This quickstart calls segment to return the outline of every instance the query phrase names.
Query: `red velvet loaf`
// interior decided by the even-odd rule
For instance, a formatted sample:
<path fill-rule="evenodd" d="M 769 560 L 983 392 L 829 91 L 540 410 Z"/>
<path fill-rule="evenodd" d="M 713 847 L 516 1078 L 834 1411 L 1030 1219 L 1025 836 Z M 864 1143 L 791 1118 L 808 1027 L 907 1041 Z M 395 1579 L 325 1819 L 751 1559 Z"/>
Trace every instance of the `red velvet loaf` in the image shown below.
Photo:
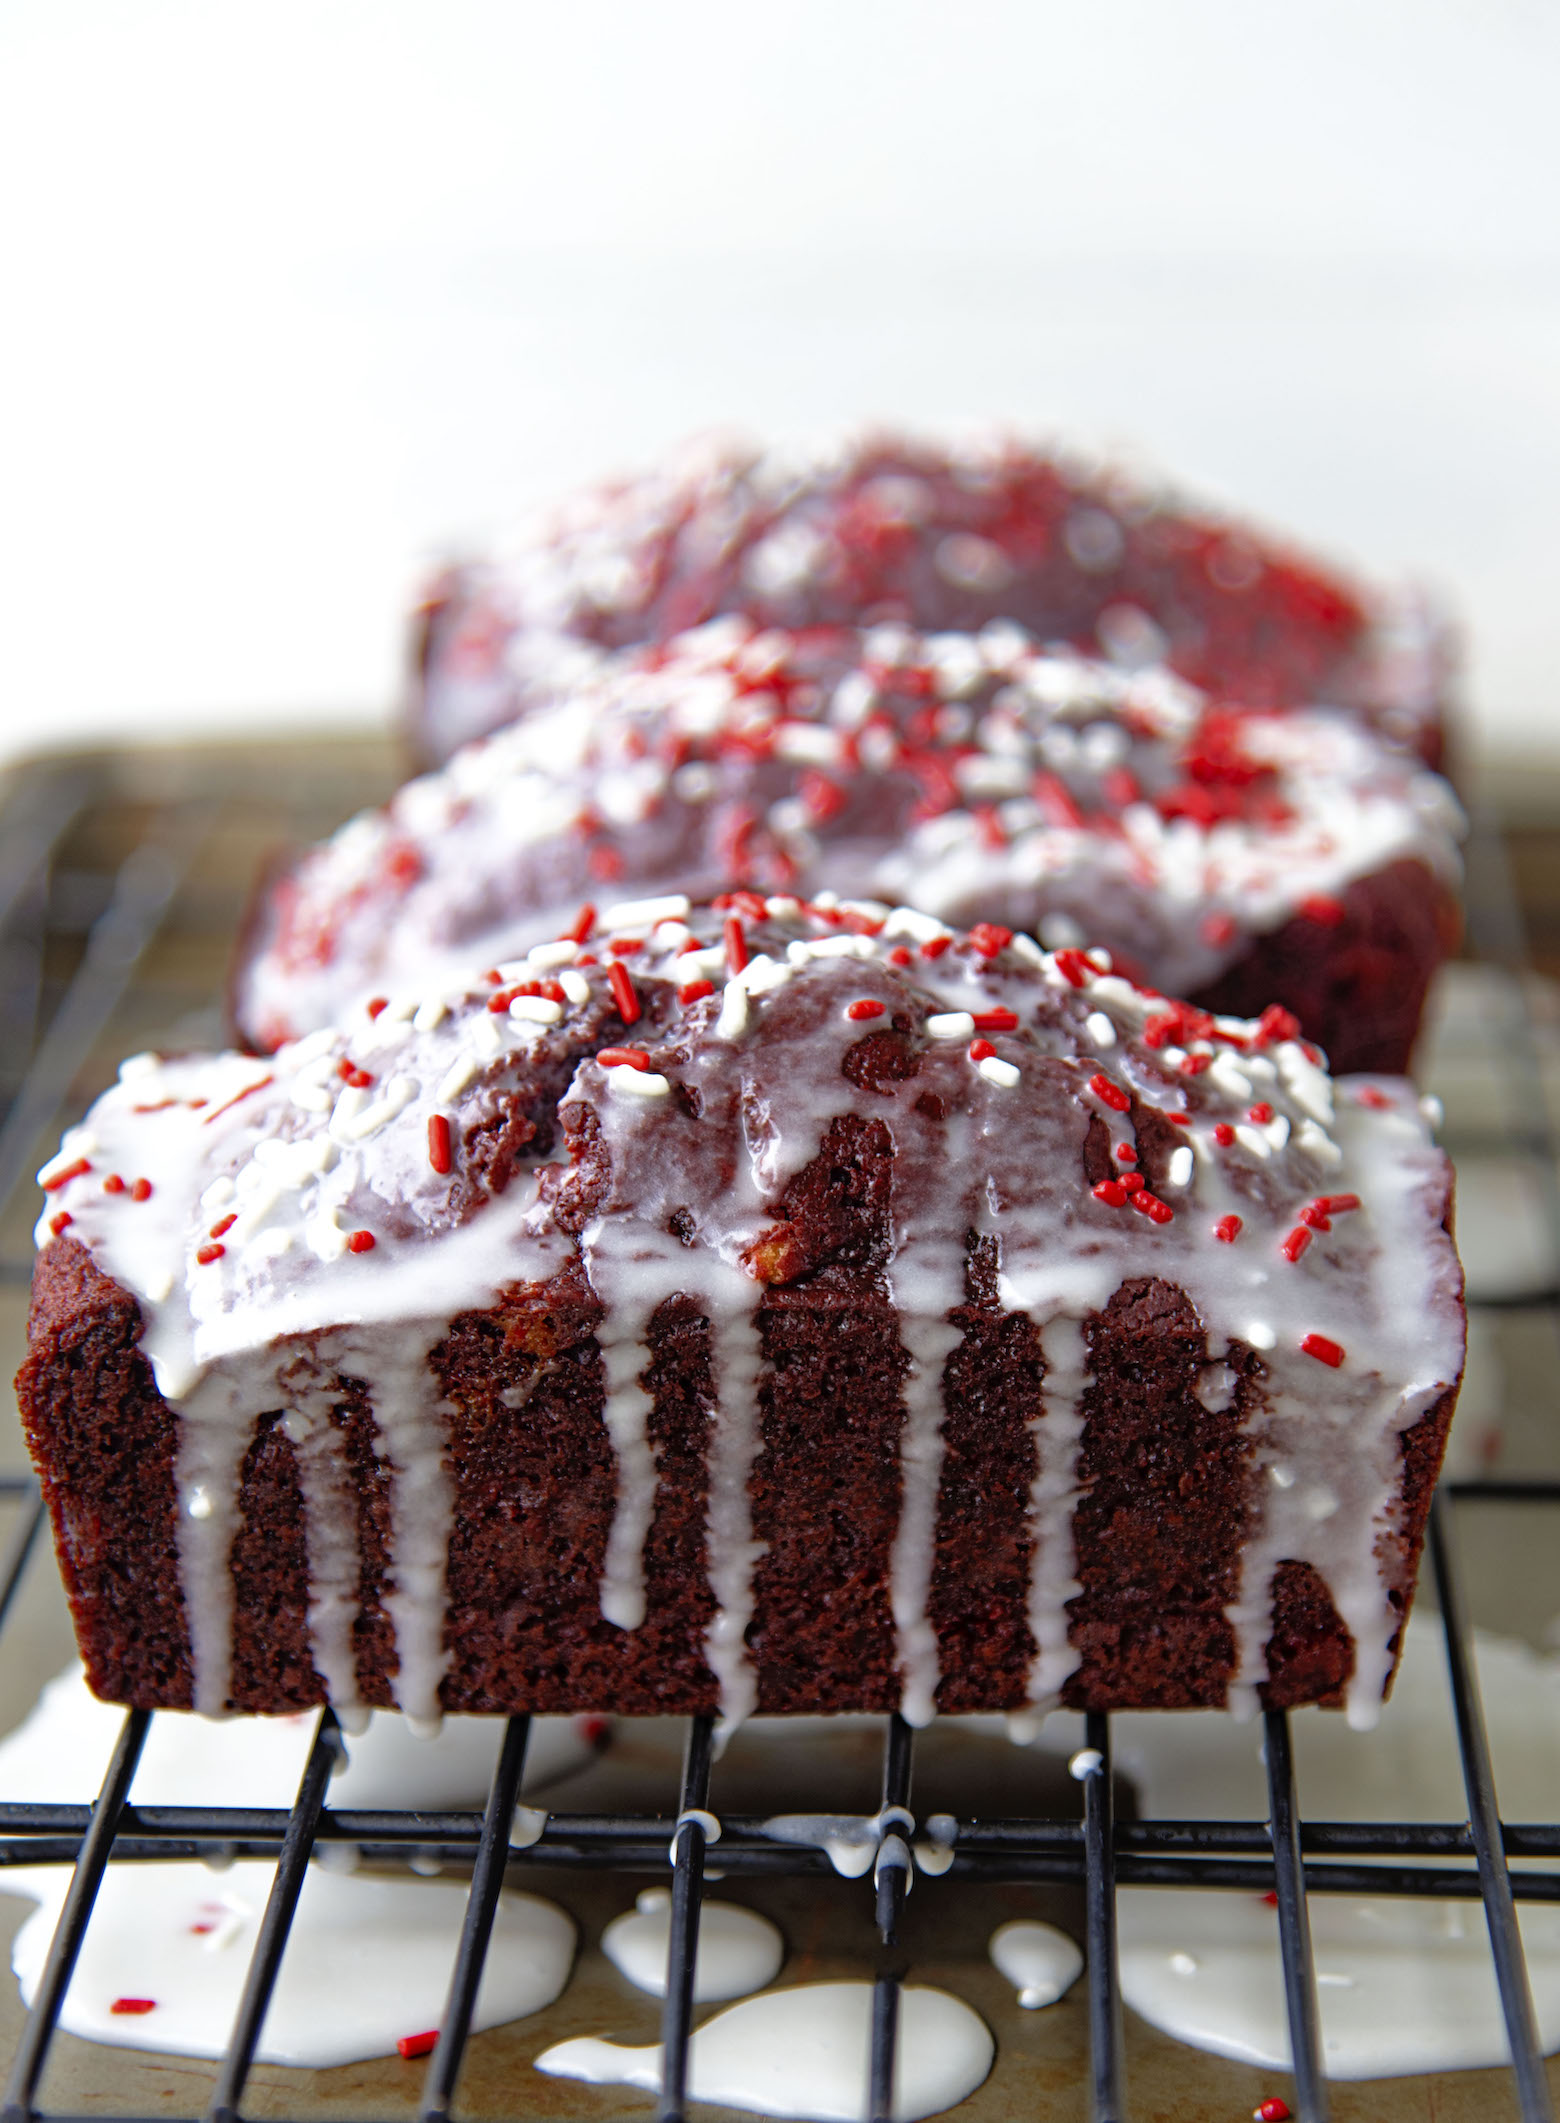
<path fill-rule="evenodd" d="M 1136 666 L 1160 662 L 1201 687 L 1249 706 L 1285 709 L 1323 702 L 1361 717 L 1383 737 L 1439 765 L 1453 660 L 1447 628 L 1413 594 L 1385 595 L 1342 579 L 1252 528 L 1118 474 L 1093 473 L 1009 437 L 955 447 L 909 436 L 865 433 L 813 454 L 760 450 L 739 442 L 697 445 L 647 474 L 583 493 L 538 522 L 497 559 L 447 570 L 432 587 L 416 623 L 411 734 L 421 760 L 434 764 L 527 709 L 558 637 L 605 650 L 659 641 L 725 613 L 788 629 L 894 621 L 928 631 L 976 631 L 993 620 L 1016 621 L 1042 643 L 1063 643 Z"/>
<path fill-rule="evenodd" d="M 1064 945 L 1100 941 L 1131 976 L 1214 1009 L 1254 1014 L 1279 1001 L 1340 1070 L 1406 1069 L 1429 980 L 1457 936 L 1457 809 L 1444 784 L 1340 714 L 1240 709 L 1158 671 L 1129 674 L 1066 651 L 1044 651 L 1013 625 L 930 637 L 887 626 L 788 635 L 728 619 L 580 676 L 571 651 L 551 679 L 552 704 L 401 792 L 384 811 L 354 820 L 270 887 L 251 922 L 235 980 L 236 1025 L 258 1050 L 331 1022 L 391 980 L 452 978 L 479 954 L 502 959 L 556 934 L 581 902 L 686 890 L 699 899 L 735 884 L 763 891 L 835 889 L 893 904 L 905 900 L 953 924 L 992 920 Z"/>
<path fill-rule="evenodd" d="M 918 912 L 738 896 L 712 911 L 659 907 L 548 945 L 473 987 L 387 989 L 350 1020 L 259 1061 L 237 1055 L 132 1061 L 41 1176 L 47 1195 L 21 1401 L 92 1686 L 130 1704 L 258 1711 L 396 1704 L 422 1720 L 446 1710 L 1004 1710 L 1053 1701 L 1098 1706 L 1335 1702 L 1368 1719 L 1389 1682 L 1462 1360 L 1461 1276 L 1450 1236 L 1450 1171 L 1402 1081 L 1331 1082 L 1282 1010 L 1236 1024 L 1136 988 L 1093 956 L 984 925 L 961 937 Z"/>

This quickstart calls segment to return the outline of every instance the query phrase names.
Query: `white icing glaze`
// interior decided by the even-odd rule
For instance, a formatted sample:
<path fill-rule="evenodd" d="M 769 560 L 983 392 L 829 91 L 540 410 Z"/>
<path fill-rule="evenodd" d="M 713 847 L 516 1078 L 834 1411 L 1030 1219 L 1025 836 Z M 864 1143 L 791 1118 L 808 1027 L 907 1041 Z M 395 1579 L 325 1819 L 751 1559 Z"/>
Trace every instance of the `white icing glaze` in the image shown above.
<path fill-rule="evenodd" d="M 219 1790 L 226 1805 L 291 1808 L 312 1740 L 315 1714 L 211 1720 L 165 1711 L 152 1721 L 136 1777 L 135 1797 L 138 1804 L 206 1805 Z M 331 1781 L 329 1804 L 338 1808 L 480 1809 L 485 1803 L 505 1729 L 499 1718 L 468 1716 L 447 1717 L 436 1741 L 416 1738 L 396 1713 L 375 1712 L 362 1732 L 348 1739 L 345 1763 Z M 44 1687 L 28 1718 L 0 1742 L 0 1801 L 21 1804 L 45 1795 L 54 1803 L 89 1803 L 96 1798 L 125 1714 L 91 1695 L 76 1664 Z M 595 1753 L 602 1721 L 592 1718 L 539 1717 L 532 1719 L 523 1788 L 533 1793 L 587 1765 Z"/>
<path fill-rule="evenodd" d="M 696 2029 L 689 2047 L 689 2098 L 781 2117 L 819 2119 L 819 2123 L 858 2123 L 867 2091 L 873 1990 L 868 1983 L 840 1982 L 773 1991 L 731 2007 Z M 903 1991 L 898 2024 L 894 2118 L 906 2123 L 952 2108 L 986 2080 L 995 2047 L 986 2025 L 967 2005 L 939 1989 L 910 1985 Z M 553 2075 L 659 2090 L 660 2046 L 635 2048 L 587 2038 L 556 2044 L 536 2060 L 538 2069 Z"/>
<path fill-rule="evenodd" d="M 219 1875 L 194 1862 L 111 1866 L 104 1878 L 61 2015 L 61 2026 L 84 2039 L 183 2055 L 219 2058 L 228 2042 L 275 1867 L 242 1860 Z M 465 1885 L 346 1875 L 310 1867 L 257 2054 L 259 2062 L 323 2068 L 393 2052 L 398 2041 L 439 2026 L 467 1896 Z M 560 1995 L 573 1961 L 575 1928 L 562 1910 L 536 1896 L 501 1893 L 472 2025 L 479 2030 L 534 2013 Z M 71 1875 L 66 1867 L 6 1871 L 4 1888 L 38 1897 L 39 1906 L 16 1934 L 11 1957 L 29 2007 Z M 113 2011 L 115 2000 L 151 2001 L 151 2011 Z"/>
<path fill-rule="evenodd" d="M 772 1982 L 784 1960 L 784 1942 L 776 1926 L 758 1912 L 720 1900 L 704 1899 L 700 1911 L 698 1948 L 693 1994 L 696 2003 L 718 2002 L 744 1996 Z M 635 1909 L 612 1920 L 604 1929 L 601 1944 L 606 1955 L 631 1984 L 655 1997 L 665 1996 L 671 1896 L 666 1888 L 649 1888 L 637 1897 Z"/>
<path fill-rule="evenodd" d="M 1395 1624 L 1374 1550 L 1395 1509 L 1400 1435 L 1459 1377 L 1461 1272 L 1441 1224 L 1446 1171 L 1407 1084 L 1357 1080 L 1335 1089 L 1288 1019 L 1220 1022 L 1132 986 L 1101 953 L 1052 955 L 997 928 L 958 943 L 928 915 L 825 896 L 748 905 L 744 962 L 728 967 L 719 916 L 691 911 L 575 952 L 583 1001 L 557 985 L 556 1020 L 513 1013 L 511 990 L 545 985 L 524 963 L 477 989 L 395 994 L 344 1033 L 312 1035 L 262 1064 L 234 1056 L 132 1064 L 52 1163 L 42 1242 L 58 1219 L 140 1303 L 153 1374 L 180 1416 L 181 1556 L 202 1708 L 227 1699 L 228 1570 L 237 1473 L 257 1421 L 279 1407 L 295 1441 L 320 1435 L 337 1373 L 362 1385 L 391 1478 L 393 1542 L 385 1604 L 396 1629 L 399 1701 L 423 1724 L 437 1717 L 452 1489 L 434 1355 L 453 1318 L 578 1261 L 598 1297 L 618 1495 L 599 1596 L 605 1618 L 630 1631 L 644 1618 L 643 1547 L 657 1492 L 646 1375 L 654 1320 L 669 1300 L 685 1300 L 707 1324 L 711 1398 L 706 1567 L 716 1606 L 706 1645 L 728 1722 L 753 1708 L 756 1683 L 746 1645 L 758 1560 L 747 1495 L 759 1438 L 761 1286 L 796 1274 L 783 1202 L 838 1116 L 863 1113 L 887 1131 L 893 1152 L 888 1283 L 907 1361 L 889 1588 L 906 1716 L 923 1722 L 933 1711 L 940 1663 L 929 1607 L 939 1499 L 945 1366 L 958 1347 L 968 1233 L 996 1245 L 1000 1302 L 1034 1322 L 1045 1361 L 1031 1506 L 1031 1695 L 1050 1701 L 1078 1663 L 1066 1605 L 1077 1589 L 1073 1520 L 1090 1379 L 1084 1324 L 1136 1277 L 1181 1287 L 1209 1336 L 1203 1405 L 1228 1404 L 1232 1344 L 1263 1352 L 1259 1397 L 1246 1418 L 1253 1480 L 1240 1589 L 1228 1609 L 1240 1657 L 1230 1700 L 1249 1708 L 1263 1676 L 1275 1569 L 1296 1560 L 1318 1571 L 1356 1642 L 1349 1715 L 1366 1722 L 1379 1701 Z M 349 1716 L 356 1708 L 349 1639 L 355 1530 L 334 1442 L 325 1438 L 305 1482 L 317 1671 Z M 579 1161 L 543 1188 L 534 1162 L 495 1194 L 461 1166 L 462 1145 L 540 1073 Z M 1082 1175 L 1091 1123 L 1137 1158 L 1129 1102 L 1191 1177 L 1126 1199 L 1140 1163 L 1091 1193 Z M 894 1026 L 915 1064 L 859 1093 L 841 1080 L 858 1047 Z M 605 960 L 643 1004 L 642 1045 L 593 1058 L 625 1029 Z M 446 1119 L 458 1138 L 452 1173 L 430 1164 L 429 1124 Z M 920 1028 L 962 1014 L 984 1032 L 975 1049 Z M 103 1186 L 132 1172 L 156 1175 L 149 1201 Z M 1103 1014 L 1118 1030 L 1105 1071 L 1088 1023 Z M 616 1080 L 654 1078 L 666 1096 L 622 1098 Z M 297 1094 L 349 1078 L 326 1113 Z M 393 1048 L 390 1089 L 357 1080 Z M 1001 1078 L 977 1067 L 987 1047 L 1007 1065 Z"/>
<path fill-rule="evenodd" d="M 1037 1921 L 1017 1920 L 1001 1926 L 991 1937 L 988 1950 L 993 1964 L 1017 1989 L 1019 2006 L 1034 2010 L 1057 2002 L 1076 1981 L 1083 1968 L 1083 1957 L 1074 1940 L 1054 1927 Z"/>

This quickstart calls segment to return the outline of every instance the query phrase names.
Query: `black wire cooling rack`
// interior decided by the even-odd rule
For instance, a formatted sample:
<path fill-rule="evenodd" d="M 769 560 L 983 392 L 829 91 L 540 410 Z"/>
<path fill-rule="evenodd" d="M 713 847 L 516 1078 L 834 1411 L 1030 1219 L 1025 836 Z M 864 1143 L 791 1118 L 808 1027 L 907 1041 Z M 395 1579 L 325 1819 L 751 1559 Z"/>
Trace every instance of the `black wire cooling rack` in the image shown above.
<path fill-rule="evenodd" d="M 0 1804 L 0 1865 L 71 1862 L 72 1880 L 11 2069 L 0 2123 L 69 2123 L 36 2100 L 67 1989 L 107 1864 L 181 1857 L 276 1857 L 278 1861 L 233 2032 L 205 2114 L 216 2123 L 238 2118 L 311 1853 L 321 1844 L 354 1844 L 365 1858 L 434 1857 L 470 1871 L 471 1888 L 419 2116 L 445 2123 L 455 2103 L 489 1936 L 508 1868 L 535 1866 L 672 1874 L 660 2117 L 684 2115 L 695 1962 L 712 1805 L 719 1819 L 719 1868 L 728 1876 L 829 1874 L 824 1852 L 774 1843 L 755 1819 L 721 1815 L 710 1719 L 688 1720 L 677 1815 L 554 1813 L 524 1851 L 509 1843 L 530 1733 L 527 1717 L 509 1719 L 484 1812 L 332 1809 L 325 1802 L 342 1739 L 331 1713 L 321 1713 L 292 1809 L 138 1806 L 130 1796 L 151 1714 L 127 1712 L 96 1804 Z M 1110 1718 L 1091 1714 L 1073 1767 L 1082 1784 L 1083 1816 L 959 1819 L 948 1877 L 982 1883 L 1071 1883 L 1084 1889 L 1091 2117 L 1119 2123 L 1129 2115 L 1116 1950 L 1116 1886 L 1225 1888 L 1275 1895 L 1293 2065 L 1292 2112 L 1306 2123 L 1329 2117 L 1306 1898 L 1316 1892 L 1482 1899 L 1522 2123 L 1553 2118 L 1514 1902 L 1560 1900 L 1560 1822 L 1512 1824 L 1500 1816 L 1469 1643 L 1453 1523 L 1459 1497 L 1531 1512 L 1560 1503 L 1560 1479 L 1443 1484 L 1428 1541 L 1469 1814 L 1449 1824 L 1310 1822 L 1300 1813 L 1287 1716 L 1265 1716 L 1267 1820 L 1119 1821 L 1114 1816 Z M 16 777 L 0 814 L 0 1142 L 0 1283 L 25 1280 L 30 1173 L 61 1123 L 98 1087 L 92 1064 L 110 1030 L 123 1048 L 215 986 L 237 908 L 203 874 L 214 837 L 245 829 L 238 768 L 187 770 L 152 754 L 124 779 L 125 762 L 47 763 Z M 1498 1056 L 1508 1075 L 1504 1148 L 1533 1160 L 1551 1233 L 1560 1243 L 1560 1184 L 1527 981 L 1523 928 L 1499 834 L 1480 820 L 1470 848 L 1470 942 L 1495 985 Z M 871 1876 L 877 1936 L 868 2118 L 892 2115 L 895 2036 L 906 1966 L 898 1936 L 909 1881 L 915 1735 L 897 1716 L 883 1720 L 880 1840 Z M 333 779 L 330 757 L 315 751 L 287 770 L 277 800 L 299 832 L 312 834 L 364 793 L 362 762 Z M 20 1475 L 0 1482 L 22 1514 L 0 1569 L 0 1629 L 11 1615 L 44 1515 L 33 1483 Z M 166 963 L 170 910 L 181 901 L 208 943 Z M 1560 1328 L 1560 1290 L 1527 1298 Z M 1552 1864 L 1511 1873 L 1509 1857 Z"/>

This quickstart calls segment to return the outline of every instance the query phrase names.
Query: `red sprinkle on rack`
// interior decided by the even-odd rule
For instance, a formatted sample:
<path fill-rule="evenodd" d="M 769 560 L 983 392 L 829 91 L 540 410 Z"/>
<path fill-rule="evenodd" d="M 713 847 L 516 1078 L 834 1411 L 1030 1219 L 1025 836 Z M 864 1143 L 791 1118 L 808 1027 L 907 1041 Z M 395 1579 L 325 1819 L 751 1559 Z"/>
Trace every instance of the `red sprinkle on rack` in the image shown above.
<path fill-rule="evenodd" d="M 1312 1231 L 1304 1225 L 1299 1225 L 1290 1231 L 1282 1242 L 1279 1249 L 1288 1262 L 1295 1263 L 1299 1260 L 1311 1243 Z"/>
<path fill-rule="evenodd" d="M 1217 1240 L 1232 1245 L 1242 1229 L 1242 1219 L 1237 1215 L 1232 1213 L 1220 1218 L 1214 1226 L 1214 1234 Z"/>
<path fill-rule="evenodd" d="M 1273 2096 L 1262 2100 L 1252 2112 L 1253 2123 L 1291 2123 L 1292 2112 L 1285 2101 L 1280 2097 Z"/>
<path fill-rule="evenodd" d="M 435 1172 L 442 1175 L 448 1174 L 452 1168 L 452 1135 L 450 1121 L 445 1115 L 437 1113 L 429 1116 L 427 1133 L 429 1162 Z"/>
<path fill-rule="evenodd" d="M 643 1050 L 636 1047 L 607 1047 L 598 1050 L 595 1058 L 599 1065 L 607 1068 L 621 1066 L 647 1073 L 650 1066 L 648 1054 Z"/>
<path fill-rule="evenodd" d="M 1122 1112 L 1129 1110 L 1131 1103 L 1130 1096 L 1102 1073 L 1096 1073 L 1089 1081 L 1089 1088 L 1106 1106 L 1115 1111 Z"/>
<path fill-rule="evenodd" d="M 723 933 L 729 978 L 735 978 L 745 969 L 749 961 L 745 931 L 741 917 L 733 912 L 724 919 Z"/>
<path fill-rule="evenodd" d="M 1299 1343 L 1302 1352 L 1333 1368 L 1341 1367 L 1345 1359 L 1345 1350 L 1331 1338 L 1312 1332 L 1306 1334 Z"/>
<path fill-rule="evenodd" d="M 613 960 L 608 967 L 608 981 L 615 1004 L 624 1023 L 630 1025 L 636 1022 L 641 1014 L 640 1002 L 632 980 L 625 966 L 618 960 Z"/>
<path fill-rule="evenodd" d="M 885 1014 L 886 1007 L 881 1001 L 871 998 L 859 998 L 847 1005 L 845 1013 L 848 1018 L 859 1022 L 877 1018 Z"/>
<path fill-rule="evenodd" d="M 111 2014 L 118 2016 L 139 2016 L 147 2014 L 156 2009 L 156 2001 L 148 1998 L 123 1996 L 115 1999 L 109 2007 Z"/>
<path fill-rule="evenodd" d="M 438 2030 L 433 2030 L 400 2038 L 397 2043 L 397 2051 L 403 2059 L 411 2060 L 430 2054 L 438 2043 Z"/>
<path fill-rule="evenodd" d="M 359 1229 L 352 1232 L 347 1239 L 347 1249 L 354 1254 L 362 1254 L 374 1249 L 376 1244 L 375 1236 L 367 1229 Z"/>

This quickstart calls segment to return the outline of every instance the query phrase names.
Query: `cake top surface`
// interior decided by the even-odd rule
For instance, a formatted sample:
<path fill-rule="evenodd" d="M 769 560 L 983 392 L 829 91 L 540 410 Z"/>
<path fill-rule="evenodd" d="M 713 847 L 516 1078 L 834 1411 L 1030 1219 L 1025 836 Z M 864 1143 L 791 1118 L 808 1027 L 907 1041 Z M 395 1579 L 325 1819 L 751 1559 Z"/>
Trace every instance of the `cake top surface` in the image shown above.
<path fill-rule="evenodd" d="M 474 948 L 509 953 L 551 933 L 567 903 L 602 889 L 687 887 L 700 897 L 734 882 L 769 891 L 814 890 L 826 878 L 849 893 L 914 903 L 955 922 L 985 914 L 1040 923 L 1048 942 L 1101 938 L 1166 987 L 1193 992 L 1217 977 L 1260 934 L 1312 905 L 1325 923 L 1346 883 L 1403 856 L 1455 876 L 1457 811 L 1446 785 L 1339 713 L 1275 713 L 1204 693 L 1160 669 L 1135 671 L 1042 645 L 1010 622 L 969 634 L 919 634 L 897 624 L 787 632 L 733 617 L 581 670 L 571 651 L 537 661 L 539 711 L 403 788 L 385 809 L 355 818 L 274 886 L 237 982 L 238 1023 L 262 1048 L 326 1022 L 380 984 L 390 964 L 436 978 Z"/>
<path fill-rule="evenodd" d="M 725 437 L 695 443 L 644 474 L 588 489 L 538 518 L 493 562 L 459 571 L 433 592 L 452 620 L 433 652 L 441 689 L 472 688 L 470 705 L 440 701 L 453 725 L 488 726 L 506 710 L 505 685 L 526 689 L 529 636 L 553 630 L 609 649 L 660 638 L 728 612 L 787 627 L 889 619 L 932 630 L 974 630 L 994 618 L 1020 620 L 1041 638 L 1140 663 L 1164 661 L 1186 678 L 1264 706 L 1295 706 L 1323 698 L 1367 712 L 1398 741 L 1417 746 L 1435 715 L 1445 677 L 1433 628 L 1413 598 L 1390 600 L 1361 589 L 1268 536 L 1155 485 L 997 432 L 959 442 L 865 431 L 809 448 L 768 448 Z"/>
<path fill-rule="evenodd" d="M 787 1192 L 840 1122 L 887 1130 L 894 1201 L 878 1264 L 910 1310 L 939 1317 L 963 1298 L 967 1235 L 996 1236 L 1006 1301 L 1039 1314 L 1099 1307 L 1125 1277 L 1156 1274 L 1188 1290 L 1209 1323 L 1263 1351 L 1336 1344 L 1344 1377 L 1453 1378 L 1457 1264 L 1441 1229 L 1447 1170 L 1405 1083 L 1332 1080 L 1282 1009 L 1256 1022 L 1218 1019 L 1130 983 L 1093 955 L 982 924 L 965 936 L 905 907 L 736 895 L 696 910 L 682 896 L 581 912 L 569 935 L 452 987 L 375 996 L 342 1029 L 317 1032 L 265 1059 L 235 1055 L 133 1058 L 40 1177 L 48 1193 L 39 1242 L 67 1231 L 142 1303 L 147 1345 L 165 1392 L 176 1398 L 212 1359 L 355 1318 L 453 1315 L 624 1243 L 696 1292 L 708 1272 L 751 1285 L 797 1282 L 828 1262 L 840 1232 Z"/>

